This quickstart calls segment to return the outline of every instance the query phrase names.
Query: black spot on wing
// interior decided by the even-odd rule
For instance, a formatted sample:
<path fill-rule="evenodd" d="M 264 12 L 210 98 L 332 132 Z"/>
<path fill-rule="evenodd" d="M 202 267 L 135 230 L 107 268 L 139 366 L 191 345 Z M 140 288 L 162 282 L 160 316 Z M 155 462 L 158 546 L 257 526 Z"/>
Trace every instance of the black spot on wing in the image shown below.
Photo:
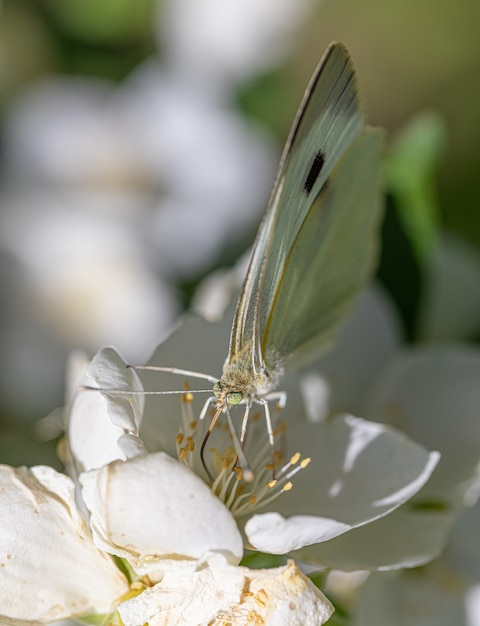
<path fill-rule="evenodd" d="M 318 151 L 315 157 L 308 173 L 305 180 L 304 185 L 304 190 L 307 196 L 310 194 L 316 181 L 318 178 L 325 162 L 325 156 L 322 151 Z"/>

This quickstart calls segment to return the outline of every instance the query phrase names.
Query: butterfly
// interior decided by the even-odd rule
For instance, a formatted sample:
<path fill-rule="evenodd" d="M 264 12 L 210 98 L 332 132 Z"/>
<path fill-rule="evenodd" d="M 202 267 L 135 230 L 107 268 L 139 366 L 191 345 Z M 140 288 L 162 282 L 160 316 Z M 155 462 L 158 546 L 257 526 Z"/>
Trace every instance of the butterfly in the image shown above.
<path fill-rule="evenodd" d="M 325 52 L 308 86 L 286 143 L 270 198 L 254 244 L 249 265 L 234 315 L 228 353 L 220 379 L 210 375 L 176 368 L 145 367 L 203 378 L 214 383 L 212 395 L 205 403 L 199 417 L 201 422 L 213 407 L 214 413 L 201 448 L 201 457 L 205 470 L 209 473 L 204 460 L 204 447 L 218 418 L 223 412 L 227 415 L 239 462 L 246 477 L 251 473 L 242 449 L 253 404 L 261 405 L 264 409 L 269 442 L 273 451 L 273 431 L 269 402 L 276 400 L 282 407 L 286 400 L 285 393 L 277 390 L 280 379 L 286 372 L 307 362 L 328 348 L 374 267 L 378 243 L 378 232 L 382 209 L 380 186 L 383 131 L 367 127 L 358 94 L 356 73 L 347 49 L 341 43 L 332 43 Z M 229 409 L 236 405 L 245 405 L 240 437 L 236 436 Z"/>

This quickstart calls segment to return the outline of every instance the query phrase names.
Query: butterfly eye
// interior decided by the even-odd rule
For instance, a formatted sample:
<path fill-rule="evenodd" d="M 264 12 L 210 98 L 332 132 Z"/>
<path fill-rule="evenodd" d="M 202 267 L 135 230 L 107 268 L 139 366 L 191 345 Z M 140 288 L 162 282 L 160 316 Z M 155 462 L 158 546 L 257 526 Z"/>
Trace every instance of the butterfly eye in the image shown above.
<path fill-rule="evenodd" d="M 235 391 L 237 392 L 230 392 L 227 397 L 228 403 L 231 405 L 236 405 L 241 403 L 243 399 L 243 394 L 244 393 L 240 392 Z"/>
<path fill-rule="evenodd" d="M 222 386 L 221 386 L 219 381 L 215 383 L 213 387 L 213 392 L 216 397 L 220 397 L 220 396 L 222 392 Z"/>

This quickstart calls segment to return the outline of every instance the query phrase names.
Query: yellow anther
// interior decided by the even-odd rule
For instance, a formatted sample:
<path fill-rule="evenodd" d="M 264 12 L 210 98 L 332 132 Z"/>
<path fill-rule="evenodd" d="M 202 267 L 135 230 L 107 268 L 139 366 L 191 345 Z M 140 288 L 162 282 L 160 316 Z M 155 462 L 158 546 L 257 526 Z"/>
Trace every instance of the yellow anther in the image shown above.
<path fill-rule="evenodd" d="M 269 481 L 267 484 L 268 488 L 272 488 L 277 484 L 277 480 L 276 479 Z"/>
<path fill-rule="evenodd" d="M 194 399 L 193 394 L 190 392 L 186 392 L 188 393 L 182 394 L 181 398 L 181 402 L 185 404 L 192 404 Z"/>
<path fill-rule="evenodd" d="M 293 485 L 291 482 L 287 482 L 283 487 L 282 491 L 290 491 L 292 489 Z"/>
<path fill-rule="evenodd" d="M 184 439 L 184 435 L 183 433 L 179 433 L 176 438 L 176 441 L 177 445 L 181 445 L 182 444 Z"/>
<path fill-rule="evenodd" d="M 300 467 L 303 469 L 307 467 L 311 461 L 311 459 L 312 458 L 308 457 L 304 459 L 303 459 L 300 464 Z"/>
<path fill-rule="evenodd" d="M 193 452 L 195 448 L 195 444 L 193 439 L 189 438 L 189 439 L 186 446 L 189 452 Z"/>
<path fill-rule="evenodd" d="M 185 448 L 180 448 L 180 449 L 178 452 L 178 458 L 180 461 L 184 461 L 187 457 L 188 456 L 187 451 Z"/>
<path fill-rule="evenodd" d="M 235 459 L 233 459 L 235 458 L 230 456 L 222 459 L 222 462 L 223 468 L 227 470 L 231 466 Z"/>
<path fill-rule="evenodd" d="M 298 451 L 297 453 L 293 455 L 290 459 L 290 463 L 293 465 L 297 463 L 300 460 L 301 456 L 301 455 Z"/>
<path fill-rule="evenodd" d="M 283 453 L 279 450 L 275 450 L 273 454 L 274 460 L 276 464 L 278 464 L 282 461 L 283 455 Z"/>
<path fill-rule="evenodd" d="M 253 505 L 255 504 L 257 499 L 256 496 L 251 496 L 253 497 L 250 497 L 248 501 L 249 505 Z"/>

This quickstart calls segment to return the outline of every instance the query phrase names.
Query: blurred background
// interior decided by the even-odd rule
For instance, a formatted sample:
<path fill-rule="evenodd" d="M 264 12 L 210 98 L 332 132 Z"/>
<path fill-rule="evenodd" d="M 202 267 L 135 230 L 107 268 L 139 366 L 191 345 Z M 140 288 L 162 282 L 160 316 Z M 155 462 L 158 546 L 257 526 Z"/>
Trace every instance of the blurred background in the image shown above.
<path fill-rule="evenodd" d="M 379 0 L 238 0 L 0 0 L 0 461 L 25 464 L 52 461 L 53 445 L 37 446 L 38 437 L 49 437 L 38 426 L 38 420 L 63 403 L 65 362 L 71 349 L 82 348 L 93 354 L 101 345 L 114 344 L 129 362 L 144 363 L 190 301 L 197 284 L 217 267 L 230 267 L 251 244 L 268 196 L 282 146 L 309 78 L 330 40 L 345 42 L 355 62 L 370 124 L 387 127 L 391 149 L 387 171 L 388 208 L 379 276 L 399 305 L 409 340 L 478 339 L 480 324 L 480 175 L 480 45 L 478 39 L 480 4 L 475 0 L 456 3 L 432 0 L 383 3 Z M 453 298 L 441 289 L 445 281 L 458 290 Z M 401 208 L 406 196 L 419 211 Z M 468 313 L 462 314 L 463 298 L 469 299 Z"/>

